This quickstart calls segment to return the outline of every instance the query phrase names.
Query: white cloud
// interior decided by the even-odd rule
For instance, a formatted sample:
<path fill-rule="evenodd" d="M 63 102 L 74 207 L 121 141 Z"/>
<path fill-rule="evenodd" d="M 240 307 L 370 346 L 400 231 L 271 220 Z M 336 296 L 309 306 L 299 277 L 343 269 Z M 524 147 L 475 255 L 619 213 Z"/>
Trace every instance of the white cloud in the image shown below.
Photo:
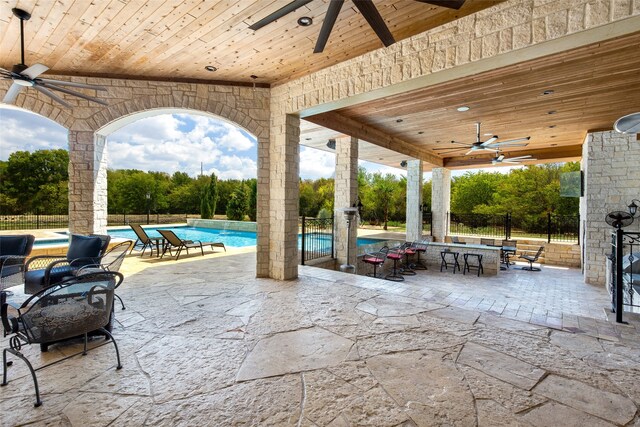
<path fill-rule="evenodd" d="M 27 151 L 31 152 L 43 149 L 68 149 L 68 133 L 66 129 L 60 125 L 50 120 L 38 115 L 16 108 L 10 108 L 0 107 L 0 125 L 3 129 L 0 133 L 0 160 L 7 160 L 10 154 L 16 151 Z"/>
<path fill-rule="evenodd" d="M 303 146 L 300 146 L 300 176 L 305 179 L 329 178 L 334 176 L 335 172 L 335 154 L 321 150 Z"/>

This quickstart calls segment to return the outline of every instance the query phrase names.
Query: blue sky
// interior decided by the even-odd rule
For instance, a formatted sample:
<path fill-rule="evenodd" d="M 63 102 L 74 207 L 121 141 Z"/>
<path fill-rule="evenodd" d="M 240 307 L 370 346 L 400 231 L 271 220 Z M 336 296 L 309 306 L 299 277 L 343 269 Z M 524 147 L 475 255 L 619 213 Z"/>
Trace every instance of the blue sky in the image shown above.
<path fill-rule="evenodd" d="M 122 128 L 107 137 L 109 169 L 137 169 L 147 171 L 162 171 L 171 174 L 177 171 L 187 172 L 191 177 L 200 174 L 201 162 L 205 174 L 216 173 L 221 179 L 243 179 L 257 177 L 257 154 L 256 139 L 244 130 L 226 122 L 205 116 L 185 114 L 165 114 L 139 120 Z M 6 160 L 12 152 L 20 150 L 33 151 L 40 149 L 68 148 L 66 129 L 56 123 L 38 115 L 23 110 L 2 106 L 0 110 L 0 118 L 3 131 L 0 135 L 0 160 Z M 335 154 L 301 146 L 300 156 L 300 174 L 302 178 L 332 177 L 334 173 Z M 362 161 L 360 163 L 370 171 L 404 175 L 405 171 Z"/>

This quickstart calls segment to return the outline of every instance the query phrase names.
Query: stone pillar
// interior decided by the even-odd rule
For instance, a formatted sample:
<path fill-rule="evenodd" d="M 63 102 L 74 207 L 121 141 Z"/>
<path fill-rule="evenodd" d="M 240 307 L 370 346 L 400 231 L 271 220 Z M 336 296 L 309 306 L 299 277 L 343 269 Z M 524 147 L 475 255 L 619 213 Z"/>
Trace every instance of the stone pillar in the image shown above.
<path fill-rule="evenodd" d="M 90 131 L 83 131 L 69 130 L 69 229 L 71 233 L 85 234 L 94 233 L 102 234 L 106 233 L 107 217 L 107 180 L 106 137 Z"/>
<path fill-rule="evenodd" d="M 584 197 L 581 201 L 581 219 L 584 229 L 583 254 L 584 278 L 586 283 L 604 285 L 606 278 L 606 254 L 611 253 L 611 232 L 615 230 L 605 222 L 605 215 L 612 211 L 628 211 L 628 206 L 632 199 L 640 199 L 640 143 L 637 139 L 637 135 L 626 135 L 611 131 L 588 133 L 583 150 L 583 169 L 585 181 Z M 633 224 L 625 228 L 626 231 L 640 231 L 640 222 L 637 217 Z"/>
<path fill-rule="evenodd" d="M 336 159 L 334 189 L 334 199 L 335 237 L 337 259 L 339 265 L 346 264 L 356 265 L 357 253 L 357 223 L 359 218 L 356 216 L 351 224 L 351 238 L 348 240 L 347 222 L 343 213 L 340 209 L 348 207 L 353 207 L 356 203 L 358 195 L 358 184 L 357 180 L 358 172 L 358 139 L 350 137 L 344 137 L 336 140 Z M 350 259 L 347 261 L 347 244 L 349 248 Z"/>
<path fill-rule="evenodd" d="M 269 198 L 269 277 L 279 280 L 295 279 L 298 274 L 298 225 L 299 203 L 299 147 L 300 119 L 293 115 L 283 115 L 273 114 L 279 109 L 272 109 L 271 120 L 271 130 L 269 152 Z"/>
<path fill-rule="evenodd" d="M 407 163 L 407 179 L 406 202 L 406 240 L 410 242 L 417 241 L 422 239 L 422 209 L 421 211 L 422 201 L 423 165 L 421 160 L 409 160 Z"/>
<path fill-rule="evenodd" d="M 444 242 L 445 237 L 448 233 L 449 227 L 449 222 L 448 213 L 450 209 L 451 171 L 445 168 L 434 168 L 432 171 L 432 228 L 435 241 Z"/>
<path fill-rule="evenodd" d="M 270 271 L 270 212 L 270 179 L 269 146 L 268 134 L 257 137 L 257 202 L 256 213 L 257 233 L 256 256 L 256 277 L 269 277 Z"/>

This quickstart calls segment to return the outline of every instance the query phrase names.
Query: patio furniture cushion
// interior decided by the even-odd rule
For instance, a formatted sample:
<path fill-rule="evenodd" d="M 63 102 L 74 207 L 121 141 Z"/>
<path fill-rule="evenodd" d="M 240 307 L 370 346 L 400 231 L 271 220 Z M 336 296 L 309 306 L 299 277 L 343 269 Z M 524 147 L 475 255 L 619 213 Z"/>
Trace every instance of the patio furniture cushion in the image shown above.
<path fill-rule="evenodd" d="M 43 285 L 45 282 L 45 276 L 47 273 L 47 269 L 38 269 L 26 271 L 24 276 L 25 282 L 25 293 L 30 294 L 36 293 L 43 289 Z M 66 265 L 62 265 L 49 271 L 48 279 L 50 283 L 56 283 L 61 281 L 65 278 L 73 275 L 75 268 L 68 264 Z"/>
<path fill-rule="evenodd" d="M 0 236 L 0 256 L 10 255 L 19 256 L 27 256 L 31 251 L 35 239 L 33 235 L 12 235 L 10 236 Z"/>
<path fill-rule="evenodd" d="M 73 267 L 79 268 L 88 265 L 95 264 L 97 258 L 99 258 L 103 247 L 103 239 L 99 236 L 90 236 L 76 235 L 72 235 L 66 257 L 69 262 L 76 260 Z"/>

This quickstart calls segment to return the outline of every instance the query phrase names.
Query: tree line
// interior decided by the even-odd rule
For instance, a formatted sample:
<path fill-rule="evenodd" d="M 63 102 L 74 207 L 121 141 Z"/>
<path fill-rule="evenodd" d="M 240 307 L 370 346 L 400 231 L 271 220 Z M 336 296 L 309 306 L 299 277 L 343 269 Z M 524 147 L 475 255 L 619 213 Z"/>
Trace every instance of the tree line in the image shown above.
<path fill-rule="evenodd" d="M 107 170 L 108 213 L 162 213 L 198 214 L 207 219 L 219 214 L 235 220 L 256 219 L 257 179 L 239 180 L 222 180 L 214 175 L 191 177 L 182 171 L 173 173 L 127 170 Z M 534 222 L 548 213 L 578 215 L 578 198 L 560 198 L 560 173 L 579 170 L 579 162 L 561 164 L 546 164 L 513 169 L 509 173 L 469 172 L 452 178 L 451 193 L 451 211 L 460 214 L 479 214 L 500 215 L 508 213 L 525 221 Z M 68 209 L 68 152 L 62 148 L 57 150 L 21 151 L 12 153 L 7 161 L 0 161 L 0 214 L 18 214 L 38 210 L 45 213 L 64 212 Z M 359 167 L 358 176 L 358 197 L 362 205 L 361 219 L 365 222 L 386 227 L 391 223 L 405 221 L 406 199 L 406 178 L 391 174 L 371 173 Z M 330 217 L 334 210 L 334 180 L 330 178 L 300 179 L 299 214 L 310 217 Z M 423 184 L 423 211 L 431 212 L 431 180 Z"/>

